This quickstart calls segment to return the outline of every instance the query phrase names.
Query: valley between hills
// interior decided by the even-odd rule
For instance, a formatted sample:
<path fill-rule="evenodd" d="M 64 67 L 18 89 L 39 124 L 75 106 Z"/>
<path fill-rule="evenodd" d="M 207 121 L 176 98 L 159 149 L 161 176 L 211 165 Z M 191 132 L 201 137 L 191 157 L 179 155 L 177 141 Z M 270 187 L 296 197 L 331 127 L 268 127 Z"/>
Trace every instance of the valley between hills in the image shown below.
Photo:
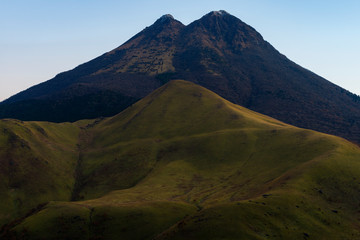
<path fill-rule="evenodd" d="M 113 117 L 82 120 L 72 123 L 54 123 L 6 119 L 0 120 L 0 209 L 1 239 L 360 239 L 360 147 L 342 138 L 292 126 L 232 103 L 209 90 L 188 81 L 176 80 L 167 83 Z"/>

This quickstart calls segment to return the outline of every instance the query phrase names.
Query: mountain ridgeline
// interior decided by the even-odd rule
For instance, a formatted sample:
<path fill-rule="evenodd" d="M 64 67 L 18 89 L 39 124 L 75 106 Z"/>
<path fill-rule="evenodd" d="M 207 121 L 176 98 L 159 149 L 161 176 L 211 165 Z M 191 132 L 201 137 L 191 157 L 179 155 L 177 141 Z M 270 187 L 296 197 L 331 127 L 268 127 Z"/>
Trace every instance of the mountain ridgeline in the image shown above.
<path fill-rule="evenodd" d="M 25 122 L 17 120 L 0 120 L 0 239 L 35 240 L 80 239 L 270 239 L 335 239 L 359 239 L 360 184 L 360 148 L 342 138 L 292 126 L 227 101 L 216 94 L 196 84 L 186 81 L 177 80 L 169 82 L 122 112 L 112 117 L 92 120 L 84 120 L 73 123 Z"/>
<path fill-rule="evenodd" d="M 214 11 L 186 26 L 169 15 L 164 16 L 119 47 L 67 72 L 61 73 L 52 79 L 13 96 L 0 104 L 0 117 L 27 120 L 43 120 L 55 122 L 75 121 L 81 119 L 111 116 L 116 114 L 172 79 L 182 79 L 196 83 L 207 88 L 232 102 L 273 117 L 294 125 L 344 137 L 354 142 L 360 143 L 360 98 L 353 94 L 292 62 L 274 48 L 254 29 L 237 18 L 224 11 Z"/>

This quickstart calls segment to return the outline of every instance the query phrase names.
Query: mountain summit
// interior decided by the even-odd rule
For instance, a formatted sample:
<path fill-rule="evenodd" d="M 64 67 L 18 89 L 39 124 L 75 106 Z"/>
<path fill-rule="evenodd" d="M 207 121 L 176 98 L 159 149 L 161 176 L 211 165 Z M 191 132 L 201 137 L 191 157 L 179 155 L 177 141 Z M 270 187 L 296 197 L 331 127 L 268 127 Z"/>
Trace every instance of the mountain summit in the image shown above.
<path fill-rule="evenodd" d="M 152 25 L 146 28 L 119 47 L 73 69 L 58 75 L 52 79 L 13 96 L 0 104 L 0 117 L 27 120 L 43 120 L 59 122 L 114 115 L 172 79 L 184 79 L 201 85 L 213 91 L 232 102 L 271 116 L 291 124 L 341 136 L 353 141 L 360 143 L 360 98 L 336 85 L 296 64 L 280 53 L 253 28 L 224 10 L 211 12 L 186 26 L 168 14 L 161 17 Z"/>
<path fill-rule="evenodd" d="M 169 21 L 174 20 L 174 17 L 170 14 L 166 14 L 164 15 L 161 17 L 160 17 L 158 21 L 162 22 L 166 22 Z"/>
<path fill-rule="evenodd" d="M 221 10 L 217 11 L 213 11 L 209 14 L 217 15 L 218 16 L 231 15 L 229 13 L 224 10 Z"/>

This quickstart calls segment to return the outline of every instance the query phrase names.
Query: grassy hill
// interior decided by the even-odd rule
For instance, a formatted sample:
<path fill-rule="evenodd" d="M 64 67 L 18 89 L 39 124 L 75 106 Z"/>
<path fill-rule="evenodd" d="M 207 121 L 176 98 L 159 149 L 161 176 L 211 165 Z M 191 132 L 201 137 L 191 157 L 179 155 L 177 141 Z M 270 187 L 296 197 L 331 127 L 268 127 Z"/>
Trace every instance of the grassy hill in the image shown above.
<path fill-rule="evenodd" d="M 294 127 L 229 102 L 210 91 L 192 83 L 179 80 L 170 82 L 114 117 L 109 118 L 60 124 L 7 120 L 1 121 L 1 164 L 8 167 L 1 168 L 2 185 L 0 210 L 3 227 L 1 237 L 7 239 L 237 239 L 360 239 L 359 223 L 360 203 L 360 148 L 341 138 Z M 16 199 L 22 200 L 20 205 Z"/>
<path fill-rule="evenodd" d="M 74 171 L 78 158 L 77 141 L 80 130 L 75 124 L 57 124 L 41 122 L 23 122 L 15 120 L 0 120 L 0 183 L 0 225 L 12 218 L 22 216 L 31 208 L 51 200 L 69 200 L 75 182 L 74 175 Z"/>

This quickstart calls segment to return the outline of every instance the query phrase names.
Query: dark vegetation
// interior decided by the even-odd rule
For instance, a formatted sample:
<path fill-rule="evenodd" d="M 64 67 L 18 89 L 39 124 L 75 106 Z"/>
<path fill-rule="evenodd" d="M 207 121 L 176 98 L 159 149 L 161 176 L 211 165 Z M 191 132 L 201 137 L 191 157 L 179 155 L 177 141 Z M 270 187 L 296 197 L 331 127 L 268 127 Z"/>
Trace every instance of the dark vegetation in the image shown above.
<path fill-rule="evenodd" d="M 69 121 L 73 122 L 83 118 L 90 119 L 100 116 L 108 117 L 114 115 L 114 111 L 120 112 L 138 100 L 137 98 L 122 95 L 121 93 L 109 90 L 105 90 L 87 94 L 80 96 L 75 96 L 66 101 L 52 99 L 44 100 L 36 99 L 14 102 L 3 106 L 0 111 L 6 112 L 8 118 L 18 118 L 27 121 L 35 119 L 39 121 L 64 122 Z"/>

